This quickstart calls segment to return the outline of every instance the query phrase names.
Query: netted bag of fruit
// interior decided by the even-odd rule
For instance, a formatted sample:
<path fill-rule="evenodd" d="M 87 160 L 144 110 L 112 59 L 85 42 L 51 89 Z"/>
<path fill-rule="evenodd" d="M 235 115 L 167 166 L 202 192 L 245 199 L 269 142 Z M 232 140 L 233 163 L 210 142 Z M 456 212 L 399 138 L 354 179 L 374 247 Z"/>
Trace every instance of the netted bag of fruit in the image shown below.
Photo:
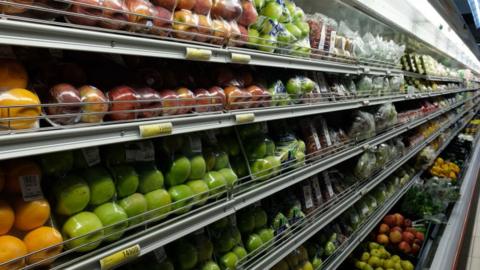
<path fill-rule="evenodd" d="M 41 168 L 37 162 L 31 159 L 14 159 L 2 163 L 0 170 L 0 192 L 4 192 L 5 196 L 0 199 L 0 245 L 4 249 L 0 258 L 0 269 L 19 269 L 29 265 L 42 266 L 49 266 L 53 261 L 55 256 L 59 254 L 63 248 L 63 238 L 52 218 L 51 213 L 53 209 L 45 196 L 44 192 L 47 187 L 44 175 Z"/>
<path fill-rule="evenodd" d="M 41 114 L 41 101 L 35 92 L 27 89 L 29 81 L 27 72 L 24 66 L 19 62 L 13 59 L 0 59 L 0 129 L 33 129 L 39 127 L 39 118 Z"/>

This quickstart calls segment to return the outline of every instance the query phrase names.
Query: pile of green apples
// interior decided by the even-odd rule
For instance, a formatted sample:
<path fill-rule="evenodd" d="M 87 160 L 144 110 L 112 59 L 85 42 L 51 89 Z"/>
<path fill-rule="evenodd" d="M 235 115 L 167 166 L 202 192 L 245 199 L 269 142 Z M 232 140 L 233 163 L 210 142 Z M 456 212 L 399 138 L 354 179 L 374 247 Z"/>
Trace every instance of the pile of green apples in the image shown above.
<path fill-rule="evenodd" d="M 241 234 L 239 230 L 229 216 L 216 222 L 209 226 L 209 231 L 211 236 L 213 240 L 214 251 L 220 265 L 222 269 L 234 270 L 237 266 L 239 261 L 247 255 L 247 252 L 244 247 L 242 240 Z"/>
<path fill-rule="evenodd" d="M 303 76 L 296 76 L 289 79 L 285 85 L 280 79 L 270 84 L 268 90 L 272 97 L 272 106 L 285 106 L 289 105 L 293 103 L 302 103 L 298 99 L 302 97 L 308 98 L 315 90 L 319 89 L 318 84 L 311 79 L 307 77 Z"/>
<path fill-rule="evenodd" d="M 311 50 L 308 38 L 310 29 L 305 17 L 304 11 L 293 2 L 289 0 L 255 0 L 255 6 L 259 15 L 256 22 L 248 28 L 249 43 L 251 47 L 267 52 L 271 53 L 278 49 L 279 52 L 293 55 L 308 56 Z"/>
<path fill-rule="evenodd" d="M 353 259 L 353 262 L 356 268 L 362 270 L 376 270 L 385 269 L 412 270 L 416 267 L 408 260 L 403 260 L 397 255 L 392 255 L 386 250 L 384 246 L 374 242 L 368 242 L 368 251 L 363 252 L 360 259 Z"/>
<path fill-rule="evenodd" d="M 268 227 L 267 220 L 267 213 L 260 207 L 251 207 L 239 212 L 236 217 L 238 227 L 246 244 L 246 246 L 248 253 L 251 253 L 258 249 L 262 248 L 274 238 L 274 230 Z"/>

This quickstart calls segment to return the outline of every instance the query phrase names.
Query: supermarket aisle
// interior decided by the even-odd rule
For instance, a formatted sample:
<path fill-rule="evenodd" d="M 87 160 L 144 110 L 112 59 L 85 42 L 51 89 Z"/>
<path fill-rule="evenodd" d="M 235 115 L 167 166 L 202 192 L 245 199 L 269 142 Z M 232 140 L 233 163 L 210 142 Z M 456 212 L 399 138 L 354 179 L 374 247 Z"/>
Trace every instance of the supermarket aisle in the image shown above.
<path fill-rule="evenodd" d="M 475 217 L 475 223 L 470 248 L 468 261 L 466 270 L 476 270 L 480 269 L 480 205 L 477 205 L 477 209 Z M 480 204 L 480 200 L 479 199 L 478 204 Z"/>

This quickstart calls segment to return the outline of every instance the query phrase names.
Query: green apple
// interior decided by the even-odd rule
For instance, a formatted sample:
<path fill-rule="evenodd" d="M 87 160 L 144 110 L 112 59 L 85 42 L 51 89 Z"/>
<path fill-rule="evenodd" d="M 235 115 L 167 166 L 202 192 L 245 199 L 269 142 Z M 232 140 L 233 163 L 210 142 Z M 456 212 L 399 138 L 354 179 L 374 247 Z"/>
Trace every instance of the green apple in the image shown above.
<path fill-rule="evenodd" d="M 225 168 L 218 171 L 223 176 L 226 181 L 228 187 L 233 187 L 237 181 L 238 179 L 238 178 L 234 171 L 230 168 Z"/>
<path fill-rule="evenodd" d="M 193 201 L 197 203 L 198 205 L 202 205 L 205 204 L 208 199 L 209 191 L 209 189 L 207 183 L 203 180 L 192 180 L 186 183 L 186 184 L 192 191 L 194 195 Z"/>
<path fill-rule="evenodd" d="M 310 30 L 308 23 L 302 20 L 296 19 L 293 22 L 295 25 L 296 26 L 300 29 L 302 33 L 301 37 L 305 37 L 309 34 Z"/>
<path fill-rule="evenodd" d="M 214 169 L 218 171 L 218 170 L 229 167 L 229 158 L 226 152 L 218 152 L 216 156 L 216 162 L 214 168 Z"/>
<path fill-rule="evenodd" d="M 193 180 L 198 179 L 202 179 L 204 176 L 206 172 L 206 162 L 202 155 L 196 155 L 198 156 L 194 156 L 190 161 L 191 165 L 191 172 L 189 178 L 189 179 Z"/>
<path fill-rule="evenodd" d="M 222 151 L 226 152 L 229 156 L 236 156 L 240 154 L 240 147 L 235 135 L 231 134 L 227 134 L 229 135 L 223 136 L 221 137 L 219 143 L 222 150 Z"/>
<path fill-rule="evenodd" d="M 204 180 L 207 184 L 210 191 L 210 194 L 216 194 L 223 191 L 227 183 L 225 179 L 221 173 L 214 171 L 210 172 L 209 172 L 205 175 Z"/>
<path fill-rule="evenodd" d="M 198 261 L 198 252 L 194 245 L 193 245 L 184 239 L 180 239 L 173 244 L 173 248 L 176 265 L 178 266 L 178 269 L 185 269 L 183 270 L 193 269 L 196 265 Z M 174 268 L 177 269 L 177 267 Z"/>
<path fill-rule="evenodd" d="M 234 226 L 233 226 L 229 228 L 228 229 L 228 233 L 234 240 L 236 245 L 241 243 L 241 234 L 238 228 Z"/>
<path fill-rule="evenodd" d="M 194 245 L 198 252 L 198 261 L 200 262 L 204 262 L 210 260 L 211 260 L 213 253 L 213 245 L 209 238 L 202 234 L 198 235 L 194 235 Z"/>
<path fill-rule="evenodd" d="M 102 160 L 105 160 L 106 164 L 111 165 L 115 165 L 122 164 L 126 162 L 126 158 L 125 147 L 123 143 L 118 143 L 120 144 L 114 144 L 108 145 L 103 148 L 101 152 L 102 156 Z"/>
<path fill-rule="evenodd" d="M 260 236 L 254 233 L 255 234 L 250 234 L 247 239 L 247 243 L 246 244 L 248 252 L 250 253 L 256 250 L 262 246 L 263 244 L 263 242 Z"/>
<path fill-rule="evenodd" d="M 39 159 L 42 168 L 42 172 L 47 175 L 54 175 L 61 176 L 67 173 L 72 170 L 74 162 L 74 156 L 72 151 L 63 151 L 61 152 L 57 152 L 41 155 Z"/>
<path fill-rule="evenodd" d="M 57 185 L 55 185 L 54 190 L 55 195 L 56 199 L 56 213 L 62 215 L 70 216 L 81 211 L 89 204 L 90 198 L 90 190 L 88 184 L 81 177 L 71 174 L 64 178 L 59 181 Z"/>
<path fill-rule="evenodd" d="M 303 9 L 302 9 L 298 7 L 296 7 L 294 12 L 290 14 L 294 14 L 293 15 L 294 20 L 297 20 L 304 21 L 305 17 L 305 13 L 304 13 Z"/>
<path fill-rule="evenodd" d="M 87 181 L 89 186 L 90 192 L 90 204 L 96 206 L 104 203 L 112 199 L 115 194 L 115 186 L 114 182 L 109 173 L 106 169 L 100 166 L 96 166 L 94 167 L 85 169 L 83 176 Z"/>
<path fill-rule="evenodd" d="M 152 266 L 147 266 L 145 269 L 165 270 L 175 270 L 173 263 L 169 260 L 168 259 L 158 263 L 155 261 L 153 261 L 154 265 Z"/>
<path fill-rule="evenodd" d="M 129 218 L 131 218 L 142 214 L 146 212 L 148 208 L 147 203 L 147 201 L 144 195 L 139 193 L 135 193 L 131 195 L 126 197 L 119 201 L 119 205 L 123 208 Z M 129 221 L 130 225 L 139 223 L 143 221 L 144 217 L 140 216 L 132 219 Z"/>
<path fill-rule="evenodd" d="M 283 6 L 282 9 L 282 13 L 278 20 L 279 22 L 284 23 L 290 22 L 292 19 L 292 15 L 289 10 L 286 6 Z"/>
<path fill-rule="evenodd" d="M 310 78 L 306 78 L 306 76 L 302 81 L 301 85 L 301 89 L 303 93 L 308 93 L 312 92 L 315 88 L 315 83 Z"/>
<path fill-rule="evenodd" d="M 289 79 L 286 85 L 286 89 L 288 94 L 291 95 L 295 96 L 294 97 L 302 92 L 302 84 L 301 80 L 297 77 L 296 77 Z"/>
<path fill-rule="evenodd" d="M 264 139 L 266 146 L 266 151 L 265 155 L 270 155 L 268 156 L 274 155 L 275 151 L 275 144 L 271 139 L 267 138 L 265 138 L 265 141 Z"/>
<path fill-rule="evenodd" d="M 215 154 L 211 151 L 206 151 L 208 152 L 204 152 L 205 156 L 204 158 L 206 162 L 206 171 L 210 171 L 213 170 L 216 163 L 216 159 Z"/>
<path fill-rule="evenodd" d="M 246 147 L 247 157 L 249 160 L 260 159 L 266 156 L 267 146 L 265 142 L 266 141 L 261 141 L 255 140 L 255 141 L 248 142 Z"/>
<path fill-rule="evenodd" d="M 277 37 L 269 34 L 263 34 L 259 37 L 258 42 L 258 49 L 262 51 L 267 52 L 273 53 L 275 51 L 276 47 Z"/>
<path fill-rule="evenodd" d="M 268 218 L 267 213 L 260 207 L 256 207 L 254 210 L 253 214 L 255 221 L 255 228 L 258 229 L 262 228 L 262 227 L 266 226 Z"/>
<path fill-rule="evenodd" d="M 112 167 L 112 172 L 115 179 L 116 185 L 117 195 L 121 198 L 128 196 L 136 192 L 139 184 L 139 179 L 138 175 L 133 167 L 129 165 L 119 165 Z"/>
<path fill-rule="evenodd" d="M 312 264 L 315 270 L 316 269 L 320 269 L 322 265 L 323 264 L 322 259 L 317 256 L 316 255 L 312 261 Z"/>
<path fill-rule="evenodd" d="M 252 232 L 255 228 L 255 219 L 254 212 L 250 210 L 244 210 L 246 211 L 242 211 L 237 214 L 237 224 L 240 231 L 244 234 L 246 234 Z"/>
<path fill-rule="evenodd" d="M 191 203 L 193 199 L 194 193 L 191 188 L 187 185 L 182 184 L 182 185 L 173 186 L 169 188 L 168 193 L 169 193 L 171 198 L 174 203 L 172 208 L 174 208 L 171 210 L 177 210 L 177 213 L 184 213 L 188 212 L 191 208 Z"/>
<path fill-rule="evenodd" d="M 298 28 L 295 24 L 291 23 L 286 23 L 285 26 L 286 30 L 293 35 L 296 39 L 300 39 L 302 37 L 302 33 L 301 29 Z"/>
<path fill-rule="evenodd" d="M 212 230 L 218 230 L 218 231 L 222 230 L 226 228 L 230 225 L 230 222 L 228 217 L 225 217 L 215 222 L 209 226 Z"/>
<path fill-rule="evenodd" d="M 102 223 L 104 227 L 115 224 L 114 226 L 104 229 L 104 235 L 111 235 L 106 238 L 106 241 L 113 241 L 117 240 L 121 238 L 123 234 L 123 230 L 128 227 L 128 221 L 127 223 L 128 216 L 126 212 L 119 205 L 115 203 L 109 202 L 96 207 L 93 212 L 99 218 Z"/>
<path fill-rule="evenodd" d="M 150 163 L 140 163 L 135 166 L 136 171 L 139 177 L 139 182 L 138 191 L 143 194 L 150 192 L 157 189 L 163 188 L 164 182 L 164 178 L 162 172 L 158 170 L 154 164 Z"/>
<path fill-rule="evenodd" d="M 240 246 L 236 246 L 233 250 L 233 254 L 234 252 L 235 254 L 238 258 L 240 260 L 247 256 L 247 252 L 244 248 Z"/>
<path fill-rule="evenodd" d="M 256 180 L 262 181 L 267 179 L 271 176 L 272 172 L 273 165 L 267 160 L 265 159 L 257 159 L 252 163 L 251 168 L 253 178 Z"/>
<path fill-rule="evenodd" d="M 305 163 L 305 153 L 303 152 L 297 151 L 295 154 L 296 163 L 295 164 L 294 168 L 297 168 L 302 167 Z"/>
<path fill-rule="evenodd" d="M 270 228 L 266 228 L 259 230 L 257 233 L 260 237 L 261 238 L 263 243 L 267 243 L 268 242 L 274 238 L 274 230 Z"/>
<path fill-rule="evenodd" d="M 149 214 L 149 218 L 157 217 L 161 217 L 161 219 L 165 218 L 167 213 L 169 213 L 171 209 L 171 205 L 172 201 L 170 195 L 166 190 L 162 189 L 158 189 L 145 194 L 145 198 L 147 202 L 147 209 L 148 211 L 152 211 L 153 209 L 157 209 L 153 213 Z"/>
<path fill-rule="evenodd" d="M 221 269 L 216 263 L 212 261 L 209 261 L 205 263 L 201 269 L 202 270 L 221 270 Z"/>
<path fill-rule="evenodd" d="M 297 139 L 298 143 L 298 151 L 303 152 L 305 153 L 306 151 L 306 146 L 304 141 L 299 139 L 298 141 Z"/>
<path fill-rule="evenodd" d="M 281 16 L 283 12 L 283 9 L 281 5 L 274 1 L 273 1 L 266 3 L 266 4 L 262 10 L 261 9 L 261 14 L 275 20 L 278 20 Z"/>
<path fill-rule="evenodd" d="M 225 270 L 226 269 L 232 270 L 236 269 L 236 268 L 238 261 L 238 257 L 232 252 L 228 252 L 221 257 L 220 260 L 221 263 Z"/>
<path fill-rule="evenodd" d="M 166 182 L 169 187 L 182 184 L 187 180 L 190 175 L 191 171 L 191 164 L 189 159 L 184 156 L 181 156 L 173 161 L 167 173 L 166 174 Z"/>
<path fill-rule="evenodd" d="M 254 3 L 256 10 L 261 10 L 264 6 L 265 4 L 265 0 L 254 0 Z"/>
<path fill-rule="evenodd" d="M 264 158 L 272 165 L 272 177 L 275 176 L 279 175 L 281 171 L 281 162 L 279 157 L 273 156 L 268 156 Z"/>
<path fill-rule="evenodd" d="M 84 244 L 89 244 L 75 250 L 81 252 L 86 252 L 97 248 L 100 244 L 103 237 L 103 230 L 101 230 L 103 226 L 102 222 L 100 220 L 94 213 L 84 211 L 70 217 L 64 224 L 62 228 L 62 234 L 65 241 L 72 238 L 78 238 L 71 241 L 66 242 L 66 246 L 69 250 L 75 248 Z M 95 233 L 91 233 L 95 231 Z"/>
<path fill-rule="evenodd" d="M 290 14 L 293 16 L 295 14 L 295 10 L 296 6 L 294 2 L 290 1 L 285 1 L 285 5 L 287 9 L 288 9 Z"/>
<path fill-rule="evenodd" d="M 220 253 L 224 253 L 229 251 L 235 246 L 237 241 L 236 240 L 231 234 L 228 230 L 226 232 L 225 230 L 215 242 L 215 246 L 214 248 L 216 252 Z"/>
<path fill-rule="evenodd" d="M 257 30 L 253 28 L 249 28 L 248 31 L 248 47 L 255 48 L 257 47 L 258 39 L 260 35 L 260 34 Z"/>
<path fill-rule="evenodd" d="M 286 47 L 296 40 L 296 39 L 284 26 L 284 29 L 278 32 L 277 38 L 278 44 L 281 47 Z"/>

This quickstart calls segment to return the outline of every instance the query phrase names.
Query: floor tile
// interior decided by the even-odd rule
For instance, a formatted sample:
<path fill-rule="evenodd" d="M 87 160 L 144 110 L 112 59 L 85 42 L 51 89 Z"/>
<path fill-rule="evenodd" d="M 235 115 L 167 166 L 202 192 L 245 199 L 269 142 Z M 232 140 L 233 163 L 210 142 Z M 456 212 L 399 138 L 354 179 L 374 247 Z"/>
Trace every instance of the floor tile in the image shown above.
<path fill-rule="evenodd" d="M 471 257 L 477 258 L 480 259 L 480 237 L 475 237 L 472 239 L 471 252 Z M 479 267 L 478 269 L 480 269 Z"/>
<path fill-rule="evenodd" d="M 476 270 L 480 269 L 480 258 L 473 258 L 472 257 L 471 262 L 469 269 L 472 270 Z"/>

